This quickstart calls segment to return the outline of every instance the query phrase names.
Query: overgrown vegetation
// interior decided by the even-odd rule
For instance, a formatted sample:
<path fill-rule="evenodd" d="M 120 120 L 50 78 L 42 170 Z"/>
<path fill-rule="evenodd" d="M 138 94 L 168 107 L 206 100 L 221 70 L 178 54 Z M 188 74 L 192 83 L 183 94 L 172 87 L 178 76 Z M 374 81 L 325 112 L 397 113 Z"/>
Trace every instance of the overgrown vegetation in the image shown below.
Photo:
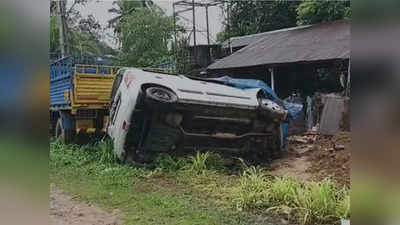
<path fill-rule="evenodd" d="M 137 8 L 135 13 L 125 16 L 120 25 L 120 36 L 121 48 L 118 57 L 118 62 L 122 65 L 126 65 L 140 67 L 145 67 L 154 66 L 160 63 L 171 60 L 171 54 L 168 48 L 168 44 L 172 38 L 173 30 L 174 27 L 172 17 L 166 16 L 162 10 L 155 8 L 150 9 L 146 8 Z"/>
<path fill-rule="evenodd" d="M 86 5 L 90 0 L 73 0 L 71 1 L 61 0 L 59 1 L 50 1 L 50 50 L 49 48 L 50 53 L 61 53 L 60 39 L 60 31 L 59 29 L 62 25 L 64 29 L 64 47 L 66 55 L 83 55 L 100 56 L 110 54 L 115 54 L 115 51 L 105 43 L 105 30 L 96 19 L 93 15 L 87 15 L 84 18 L 78 8 Z M 58 6 L 61 6 L 62 23 L 57 8 Z"/>
<path fill-rule="evenodd" d="M 221 42 L 230 38 L 231 37 L 247 35 L 276 30 L 300 25 L 313 24 L 324 22 L 329 22 L 342 19 L 351 18 L 351 9 L 349 0 L 340 1 L 320 0 L 313 0 L 291 1 L 287 0 L 259 1 L 255 0 L 243 1 L 229 0 L 231 1 L 225 1 L 226 4 L 225 11 L 230 10 L 230 22 L 226 16 L 224 23 L 224 30 L 217 34 L 217 40 Z"/>
<path fill-rule="evenodd" d="M 51 142 L 50 162 L 51 172 L 51 181 L 65 190 L 85 200 L 99 204 L 107 208 L 119 208 L 124 213 L 127 224 L 246 224 L 243 219 L 251 213 L 260 213 L 266 216 L 271 214 L 280 217 L 285 216 L 291 223 L 310 224 L 331 224 L 337 222 L 341 218 L 350 218 L 350 200 L 348 190 L 339 188 L 335 183 L 328 179 L 321 182 L 312 182 L 298 181 L 288 177 L 275 177 L 267 176 L 262 169 L 244 164 L 242 171 L 239 175 L 230 175 L 224 172 L 224 160 L 219 154 L 207 152 L 203 153 L 198 152 L 193 155 L 179 158 L 166 154 L 159 155 L 156 161 L 156 169 L 152 170 L 131 167 L 117 163 L 112 153 L 112 145 L 107 139 L 96 143 L 84 146 L 70 145 L 66 146 L 56 141 Z"/>
<path fill-rule="evenodd" d="M 341 218 L 350 218 L 350 199 L 348 191 L 344 188 L 339 188 L 333 181 L 326 179 L 320 182 L 311 182 L 299 181 L 289 177 L 266 177 L 260 168 L 252 167 L 246 167 L 239 180 L 239 185 L 233 188 L 233 203 L 238 210 L 251 209 L 267 209 L 268 212 L 273 212 L 279 215 L 286 215 L 291 222 L 299 222 L 302 224 L 331 224 L 338 221 Z"/>
<path fill-rule="evenodd" d="M 318 0 L 302 0 L 301 3 L 296 10 L 297 12 L 297 24 L 301 25 L 308 24 L 312 24 L 324 22 L 329 22 L 333 21 L 347 18 L 348 20 L 351 16 L 351 8 L 350 1 L 340 1 Z"/>

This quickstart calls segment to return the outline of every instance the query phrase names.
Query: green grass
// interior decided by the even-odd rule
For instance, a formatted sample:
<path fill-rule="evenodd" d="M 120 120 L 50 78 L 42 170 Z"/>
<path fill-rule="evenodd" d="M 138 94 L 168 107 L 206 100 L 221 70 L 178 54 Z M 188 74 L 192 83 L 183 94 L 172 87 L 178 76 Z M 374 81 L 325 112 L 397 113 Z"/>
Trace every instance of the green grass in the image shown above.
<path fill-rule="evenodd" d="M 107 139 L 100 142 L 84 146 L 70 145 L 66 146 L 56 141 L 51 142 L 50 161 L 50 181 L 68 193 L 82 200 L 98 204 L 106 209 L 120 209 L 126 224 L 227 224 L 265 224 L 266 222 L 255 222 L 254 218 L 268 218 L 272 215 L 277 218 L 285 217 L 292 224 L 336 224 L 341 218 L 350 218 L 350 197 L 347 189 L 338 187 L 335 183 L 327 179 L 321 182 L 309 182 L 299 181 L 289 177 L 277 177 L 267 176 L 261 168 L 246 165 L 242 160 L 243 168 L 238 176 L 225 172 L 224 161 L 221 156 L 215 153 L 199 153 L 183 158 L 178 158 L 165 154 L 159 155 L 156 161 L 157 168 L 153 170 L 134 168 L 116 163 L 112 151 L 112 145 Z"/>
<path fill-rule="evenodd" d="M 156 158 L 156 162 L 157 168 L 161 169 L 162 171 L 169 172 L 176 172 L 180 170 L 185 166 L 186 162 L 184 159 L 176 158 L 175 158 L 168 154 L 161 154 Z"/>
<path fill-rule="evenodd" d="M 350 199 L 348 191 L 343 187 L 341 190 L 333 181 L 326 179 L 320 182 L 309 182 L 299 181 L 289 177 L 266 177 L 262 170 L 252 166 L 246 167 L 239 180 L 239 185 L 232 187 L 233 204 L 236 208 L 241 211 L 245 209 L 265 209 L 270 213 L 277 215 L 284 215 L 294 223 L 307 224 L 331 224 L 336 223 L 342 218 L 350 218 Z"/>
<path fill-rule="evenodd" d="M 143 224 L 147 225 L 156 224 L 201 224 L 208 225 L 213 224 L 217 225 L 224 224 L 244 224 L 242 221 L 242 216 L 232 209 L 219 207 L 211 201 L 199 198 L 193 195 L 183 193 L 170 187 L 161 187 L 144 189 L 138 184 L 147 182 L 149 183 L 157 181 L 160 170 L 150 171 L 152 170 L 138 169 L 116 163 L 105 159 L 104 152 L 97 144 L 80 147 L 75 145 L 64 146 L 58 142 L 52 142 L 50 154 L 50 176 L 51 182 L 56 184 L 59 188 L 83 201 L 95 203 L 108 210 L 119 209 L 121 211 L 125 224 Z"/>

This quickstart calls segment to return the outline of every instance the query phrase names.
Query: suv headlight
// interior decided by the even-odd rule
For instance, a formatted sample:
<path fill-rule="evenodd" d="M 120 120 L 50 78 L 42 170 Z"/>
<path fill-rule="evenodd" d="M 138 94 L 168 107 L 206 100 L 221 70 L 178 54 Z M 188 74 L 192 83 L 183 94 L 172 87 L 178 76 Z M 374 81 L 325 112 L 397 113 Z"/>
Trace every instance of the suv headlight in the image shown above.
<path fill-rule="evenodd" d="M 280 120 L 285 120 L 287 115 L 287 110 L 280 106 L 275 102 L 271 100 L 263 98 L 264 99 L 260 99 L 259 102 L 262 114 L 269 116 L 273 119 L 276 118 Z"/>

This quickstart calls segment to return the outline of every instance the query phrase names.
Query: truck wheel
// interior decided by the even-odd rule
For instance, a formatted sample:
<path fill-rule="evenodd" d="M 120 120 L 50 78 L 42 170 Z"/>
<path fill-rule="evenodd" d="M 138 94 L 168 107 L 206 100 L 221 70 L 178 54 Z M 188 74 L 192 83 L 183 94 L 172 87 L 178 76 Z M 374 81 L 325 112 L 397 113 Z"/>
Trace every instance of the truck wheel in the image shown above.
<path fill-rule="evenodd" d="M 146 99 L 149 99 L 154 100 L 161 103 L 173 103 L 177 101 L 178 99 L 178 98 L 175 93 L 165 88 L 161 87 L 150 87 L 146 89 Z"/>
<path fill-rule="evenodd" d="M 60 140 L 61 142 L 65 144 L 72 143 L 73 141 L 74 135 L 73 130 L 68 130 L 64 129 L 62 124 L 62 120 L 60 117 L 57 121 L 55 131 L 56 138 Z"/>
<path fill-rule="evenodd" d="M 55 137 L 56 135 L 56 127 L 57 121 L 53 122 L 55 121 L 50 121 L 50 137 Z"/>

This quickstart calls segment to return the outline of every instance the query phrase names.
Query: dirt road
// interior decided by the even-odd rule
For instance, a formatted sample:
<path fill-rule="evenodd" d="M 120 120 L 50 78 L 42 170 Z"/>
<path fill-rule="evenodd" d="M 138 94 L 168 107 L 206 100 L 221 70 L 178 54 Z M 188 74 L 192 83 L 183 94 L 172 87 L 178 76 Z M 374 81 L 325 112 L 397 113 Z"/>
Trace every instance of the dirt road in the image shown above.
<path fill-rule="evenodd" d="M 55 225 L 122 225 L 122 221 L 121 221 L 117 212 L 110 213 L 98 207 L 84 203 L 77 202 L 53 185 L 51 185 L 50 192 L 50 216 L 51 222 Z"/>

